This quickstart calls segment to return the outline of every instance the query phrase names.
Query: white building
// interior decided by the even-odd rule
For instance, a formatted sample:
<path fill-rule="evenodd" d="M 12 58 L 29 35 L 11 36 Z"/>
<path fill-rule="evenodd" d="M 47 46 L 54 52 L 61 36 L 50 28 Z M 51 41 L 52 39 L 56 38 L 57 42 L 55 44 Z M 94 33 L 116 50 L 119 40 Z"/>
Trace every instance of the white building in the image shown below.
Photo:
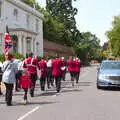
<path fill-rule="evenodd" d="M 17 40 L 15 48 L 15 51 L 20 53 L 24 55 L 26 55 L 26 53 L 32 52 L 35 54 L 33 55 L 38 55 L 43 56 L 43 25 L 42 21 L 43 15 L 41 14 L 33 8 L 27 5 L 21 1 L 19 0 L 0 0 L 0 45 L 3 45 L 3 39 L 2 39 L 6 31 L 6 25 L 8 26 L 10 34 L 17 36 L 18 39 Z M 3 47 L 2 48 L 1 46 L 0 51 L 3 51 Z"/>

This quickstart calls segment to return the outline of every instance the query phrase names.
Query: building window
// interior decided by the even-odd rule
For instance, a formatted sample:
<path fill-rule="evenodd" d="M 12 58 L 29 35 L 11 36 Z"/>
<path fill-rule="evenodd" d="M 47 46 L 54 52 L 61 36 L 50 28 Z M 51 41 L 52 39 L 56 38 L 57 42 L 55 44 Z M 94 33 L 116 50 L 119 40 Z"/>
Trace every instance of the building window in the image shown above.
<path fill-rule="evenodd" d="M 26 16 L 27 28 L 29 28 L 30 24 L 30 17 L 31 16 L 27 15 Z"/>
<path fill-rule="evenodd" d="M 36 19 L 36 32 L 40 31 L 39 30 L 39 21 L 40 20 Z"/>
<path fill-rule="evenodd" d="M 1 19 L 1 15 L 2 11 L 1 13 L 2 7 L 2 2 L 0 0 L 0 17 Z"/>
<path fill-rule="evenodd" d="M 16 22 L 18 19 L 18 9 L 15 8 L 13 12 L 13 16 L 14 15 Z"/>

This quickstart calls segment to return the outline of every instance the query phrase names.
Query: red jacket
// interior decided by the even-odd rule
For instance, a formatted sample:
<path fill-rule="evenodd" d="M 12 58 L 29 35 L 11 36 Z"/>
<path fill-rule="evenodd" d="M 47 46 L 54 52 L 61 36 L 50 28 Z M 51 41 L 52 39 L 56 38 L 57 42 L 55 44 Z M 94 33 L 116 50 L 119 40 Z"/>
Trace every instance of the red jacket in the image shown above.
<path fill-rule="evenodd" d="M 47 70 L 47 66 L 45 61 L 43 60 L 42 60 L 38 63 L 39 65 L 39 67 L 41 71 L 41 77 L 44 76 L 46 76 L 47 71 L 46 73 Z"/>
<path fill-rule="evenodd" d="M 71 72 L 75 72 L 76 70 L 76 61 L 72 60 L 68 60 L 67 62 L 68 66 L 68 71 Z"/>
<path fill-rule="evenodd" d="M 52 62 L 52 75 L 56 77 L 57 76 L 62 76 L 62 70 L 61 69 L 62 65 L 62 61 L 61 60 L 57 58 L 58 59 L 54 59 Z"/>
<path fill-rule="evenodd" d="M 80 60 L 76 60 L 76 72 L 80 72 L 80 69 L 81 65 Z"/>
<path fill-rule="evenodd" d="M 20 75 L 19 83 L 19 87 L 22 88 L 30 88 L 32 84 L 32 82 L 29 75 L 22 75 L 21 77 Z"/>
<path fill-rule="evenodd" d="M 24 60 L 24 66 L 23 67 L 27 68 L 28 72 L 31 74 L 37 74 L 37 68 L 39 68 L 38 62 L 36 58 L 28 57 L 28 58 Z"/>
<path fill-rule="evenodd" d="M 62 62 L 62 67 L 66 67 L 67 65 L 67 64 L 66 60 L 61 60 Z M 65 68 L 63 71 L 65 71 L 67 69 Z"/>

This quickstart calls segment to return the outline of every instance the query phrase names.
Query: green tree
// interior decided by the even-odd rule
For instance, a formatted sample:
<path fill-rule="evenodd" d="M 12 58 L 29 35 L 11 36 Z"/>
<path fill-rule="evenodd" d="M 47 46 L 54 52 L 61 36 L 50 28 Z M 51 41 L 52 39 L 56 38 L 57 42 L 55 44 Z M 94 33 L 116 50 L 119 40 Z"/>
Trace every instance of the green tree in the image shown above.
<path fill-rule="evenodd" d="M 76 43 L 76 47 L 75 47 L 77 55 L 78 57 L 79 55 L 79 58 L 85 62 L 85 64 L 89 63 L 87 62 L 93 59 L 98 59 L 100 54 L 100 41 L 96 36 L 89 32 L 83 32 L 85 33 L 81 33 L 82 37 L 79 43 Z"/>
<path fill-rule="evenodd" d="M 106 34 L 109 40 L 110 49 L 113 55 L 117 57 L 119 57 L 120 55 L 120 16 L 115 16 L 113 21 L 112 24 L 112 28 L 106 32 Z"/>
<path fill-rule="evenodd" d="M 20 0 L 24 2 L 32 7 L 36 6 L 35 5 L 36 3 L 37 5 L 36 0 Z"/>
<path fill-rule="evenodd" d="M 46 0 L 47 5 L 46 6 L 47 10 L 49 11 L 50 15 L 54 17 L 58 17 L 60 23 L 63 23 L 65 28 L 63 32 L 63 41 L 67 41 L 65 42 L 72 46 L 75 42 L 76 38 L 76 36 L 78 32 L 76 25 L 75 16 L 77 13 L 77 9 L 72 6 L 72 0 Z"/>

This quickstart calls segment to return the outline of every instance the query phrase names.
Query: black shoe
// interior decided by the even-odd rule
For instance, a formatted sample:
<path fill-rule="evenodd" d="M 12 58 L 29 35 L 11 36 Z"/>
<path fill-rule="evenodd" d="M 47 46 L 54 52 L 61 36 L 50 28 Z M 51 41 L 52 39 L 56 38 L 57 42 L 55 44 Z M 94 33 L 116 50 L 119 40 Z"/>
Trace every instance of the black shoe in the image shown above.
<path fill-rule="evenodd" d="M 12 104 L 10 103 L 5 104 L 8 106 L 12 106 Z"/>
<path fill-rule="evenodd" d="M 34 97 L 34 94 L 30 94 L 31 97 Z"/>
<path fill-rule="evenodd" d="M 52 87 L 48 86 L 48 90 L 49 89 Z"/>
<path fill-rule="evenodd" d="M 61 92 L 59 91 L 61 90 L 57 90 L 57 93 Z"/>
<path fill-rule="evenodd" d="M 78 84 L 78 81 L 76 81 L 76 84 Z"/>
<path fill-rule="evenodd" d="M 21 90 L 17 89 L 14 91 L 18 92 Z"/>

